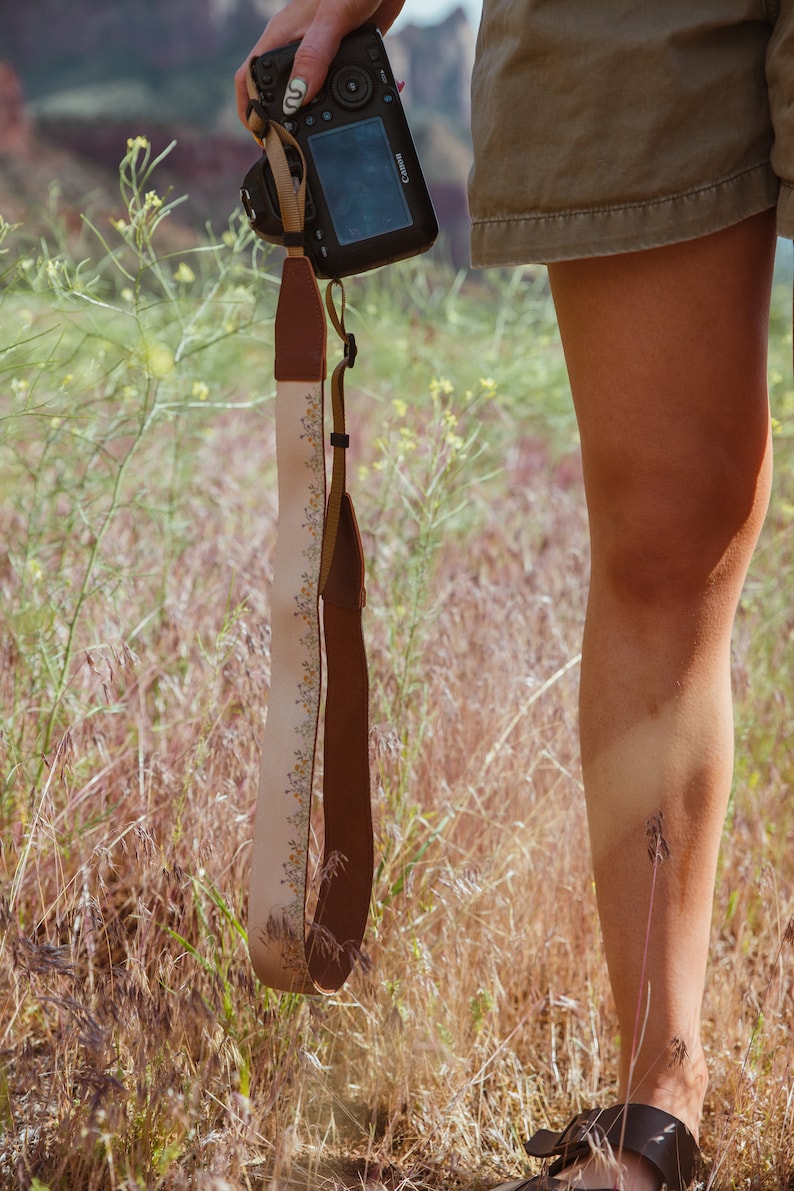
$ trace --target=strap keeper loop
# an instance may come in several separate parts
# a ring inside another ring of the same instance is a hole
[[[350,439],[349,435],[345,433],[331,432],[330,437],[330,443],[332,446],[347,449],[350,443]]]
[[[344,345],[344,357],[347,363],[347,367],[352,369],[354,367],[358,352],[355,337],[353,333],[346,333],[346,341]]]
[[[303,248],[305,243],[305,239],[303,231],[284,231],[281,238],[284,247],[288,248],[292,247],[299,248]]]

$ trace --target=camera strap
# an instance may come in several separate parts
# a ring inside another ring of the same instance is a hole
[[[254,969],[267,986],[296,993],[333,992],[344,983],[359,955],[369,909],[373,867],[368,738],[368,679],[361,620],[365,600],[363,551],[352,502],[346,490],[345,455],[349,440],[345,430],[344,373],[355,363],[356,343],[344,326],[345,297],[341,281],[330,282],[326,294],[327,313],[344,343],[344,356],[332,375],[333,467],[327,504],[324,434],[324,381],[326,373],[326,319],[315,273],[302,248],[305,193],[305,167],[300,181],[294,180],[283,146],[301,149],[279,124],[262,122],[252,101],[249,117],[253,133],[263,141],[279,194],[286,250],[275,323],[276,437],[279,506],[271,605],[271,676],[253,840],[247,940]],[[316,898],[309,877],[309,847],[316,746],[319,729],[323,737],[323,845]],[[323,643],[327,675],[324,714],[321,718]],[[341,313],[337,313],[333,300],[336,287],[341,290]]]

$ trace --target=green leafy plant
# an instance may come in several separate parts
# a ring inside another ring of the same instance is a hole
[[[468,277],[432,260],[410,260],[349,283],[348,317],[362,351],[348,383],[351,480],[369,568],[365,630],[371,673],[376,882],[363,959],[342,991],[325,999],[284,995],[258,985],[246,956],[246,905],[252,817],[270,678],[269,600],[277,511],[271,375],[278,264],[238,218],[196,240],[175,225],[180,197],[158,192],[159,158],[136,136],[123,149],[119,210],[76,231],[53,211],[43,240],[0,220],[0,789],[0,1183],[107,1191],[275,1186],[473,1191],[521,1168],[520,1138],[609,1094],[616,1077],[616,1032],[598,931],[585,835],[578,756],[576,674],[588,578],[586,521],[564,365],[543,270]],[[791,809],[791,520],[794,473],[787,450],[791,396],[787,297],[775,292],[770,379],[779,453],[774,506],[748,582],[734,640],[738,765],[714,914],[715,948],[703,1019],[713,1078],[702,1146],[717,1157],[712,1186],[785,1187],[792,1166]]]

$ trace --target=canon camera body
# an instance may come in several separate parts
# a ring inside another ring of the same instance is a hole
[[[439,227],[379,31],[367,24],[345,37],[318,96],[289,117],[281,110],[298,41],[254,58],[251,67],[260,100],[259,115],[282,124],[300,145],[306,164],[307,183],[304,249],[319,277],[335,278],[365,271],[426,251],[436,239]],[[265,152],[245,176],[241,196],[252,228],[266,241],[282,244],[283,230],[276,187]],[[287,147],[287,157],[293,177],[301,177],[301,161],[293,148]]]

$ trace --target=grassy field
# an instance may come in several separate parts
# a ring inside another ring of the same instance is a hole
[[[132,140],[122,173],[127,215],[67,239],[56,220],[49,238],[30,244],[23,228],[0,227],[0,716],[0,1006],[0,1186],[90,1190],[264,1188],[474,1191],[522,1170],[521,1139],[613,1093],[617,1038],[595,914],[576,741],[578,654],[589,567],[576,434],[545,276],[530,269],[467,281],[426,262],[409,262],[349,283],[349,322],[362,351],[348,382],[351,484],[366,546],[376,869],[367,959],[340,993],[324,1000],[272,994],[253,979],[245,943],[249,842],[269,673],[268,601],[275,530],[272,333],[279,264],[234,220],[193,250],[169,251],[167,212],[145,144]],[[714,1188],[790,1189],[794,1175],[794,1073],[791,916],[794,909],[794,745],[790,725],[794,573],[794,407],[789,299],[782,285],[775,295],[769,374],[778,449],[774,505],[744,594],[734,640],[738,762],[715,905],[705,1028],[712,1078],[702,1142]]]

